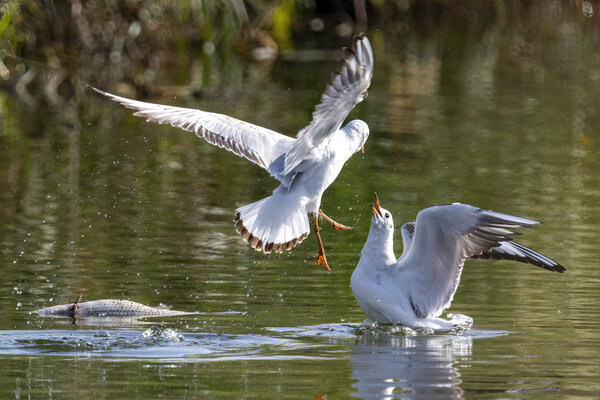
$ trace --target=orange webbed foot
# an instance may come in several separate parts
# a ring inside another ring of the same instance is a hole
[[[331,271],[330,267],[329,267],[325,256],[323,253],[319,253],[319,254],[316,261],[317,263],[318,264],[324,267],[328,272]]]

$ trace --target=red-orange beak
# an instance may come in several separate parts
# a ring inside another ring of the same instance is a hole
[[[361,150],[360,150],[363,155],[365,153],[365,149],[364,144],[361,148]]]
[[[382,216],[382,214],[378,197],[376,193],[375,194],[375,200],[374,204],[371,205],[373,214],[374,215]]]

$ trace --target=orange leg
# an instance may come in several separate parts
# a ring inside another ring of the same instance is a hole
[[[328,222],[329,222],[336,231],[346,230],[350,230],[353,228],[338,223],[323,213],[321,209],[317,210],[321,216]]]
[[[315,217],[314,220],[314,229],[315,233],[318,243],[319,249],[319,253],[317,259],[317,264],[321,265],[322,266],[328,271],[330,271],[325,255],[325,254],[321,238],[319,233],[318,218],[319,217]]]

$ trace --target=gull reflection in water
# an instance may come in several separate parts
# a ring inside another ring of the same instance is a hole
[[[463,397],[463,391],[460,387],[460,375],[454,364],[458,361],[467,361],[471,359],[472,345],[472,337],[456,335],[430,336],[404,336],[380,335],[367,331],[360,339],[350,356],[351,377],[355,380],[353,387],[358,390],[353,396],[365,399],[459,399]]]

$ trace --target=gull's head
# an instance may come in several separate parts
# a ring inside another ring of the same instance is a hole
[[[383,257],[386,265],[396,261],[393,250],[393,242],[394,226],[392,216],[389,211],[381,207],[377,196],[375,193],[375,202],[371,204],[372,216],[370,230],[365,244],[361,253],[361,257]]]
[[[388,234],[393,234],[394,228],[393,219],[391,213],[387,210],[381,207],[377,194],[375,194],[375,202],[371,205],[372,211],[371,228],[371,232],[372,231]]]
[[[368,138],[369,134],[369,127],[364,121],[360,120],[351,120],[343,129],[347,136],[353,153],[360,151],[364,154],[364,146]]]

